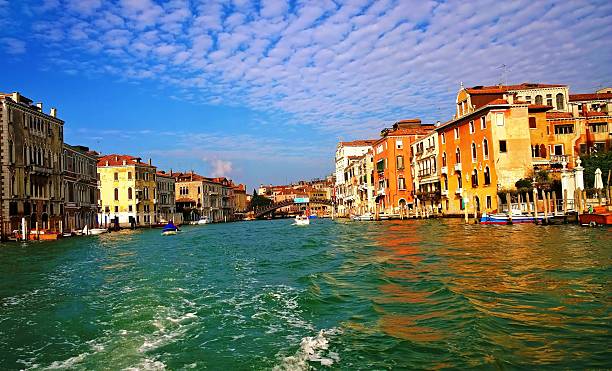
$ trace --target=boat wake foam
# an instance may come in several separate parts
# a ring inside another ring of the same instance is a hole
[[[330,366],[341,359],[337,353],[329,351],[329,336],[340,334],[342,331],[336,328],[320,330],[316,336],[303,337],[300,343],[300,348],[295,355],[286,357],[282,360],[281,364],[274,367],[273,370],[277,371],[286,370],[308,370],[310,367],[309,362],[319,362],[323,366]]]

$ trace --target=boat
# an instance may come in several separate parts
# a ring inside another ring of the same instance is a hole
[[[597,206],[590,212],[579,215],[579,220],[581,225],[586,226],[591,226],[612,225],[612,213],[607,206]]]
[[[504,225],[512,223],[512,224],[531,223],[536,223],[536,217],[532,215],[523,213],[518,210],[512,210],[512,217],[510,221],[510,215],[507,213],[497,213],[491,214],[483,213],[481,217],[480,224]],[[538,215],[537,219],[538,223],[544,219],[544,215]]]
[[[171,221],[163,228],[162,232],[162,236],[165,236],[176,235],[179,230],[177,226],[174,225],[172,221]]]
[[[57,240],[61,235],[60,233],[42,229],[37,230],[33,228],[27,235],[27,240],[39,240],[44,241],[53,240]],[[16,236],[17,240],[23,240],[23,236],[21,232],[17,231]]]
[[[295,225],[300,225],[300,226],[304,225],[308,225],[310,224],[310,220],[308,216],[304,215],[299,215],[295,217]]]
[[[374,220],[374,216],[371,213],[367,212],[361,215],[355,215],[351,216],[351,220],[356,221],[370,221]]]
[[[197,221],[197,225],[199,225],[210,224],[210,220],[207,216],[203,216]]]
[[[108,230],[103,228],[93,228],[89,230],[89,235],[98,235],[109,232],[108,231]]]

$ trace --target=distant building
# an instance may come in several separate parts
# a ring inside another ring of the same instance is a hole
[[[233,187],[233,197],[234,213],[245,213],[247,210],[247,201],[246,186],[243,184],[238,184]]]
[[[411,173],[413,176],[413,188],[416,200],[430,212],[438,209],[441,199],[441,192],[447,193],[448,190],[440,190],[440,169],[438,165],[439,150],[438,135],[437,131],[432,131],[431,133],[419,139],[412,144],[411,153]],[[447,167],[444,167],[445,174],[447,174]]]
[[[138,226],[148,226],[157,222],[155,207],[156,177],[156,167],[150,163],[142,163],[141,158],[128,155],[111,154],[99,158],[97,168],[100,180],[100,199],[101,211],[99,216],[100,224],[104,226],[119,226],[123,227]]]
[[[187,173],[173,173],[176,181],[176,196],[177,211],[182,212],[186,221],[198,221],[201,217],[205,217],[214,222],[229,221],[233,220],[234,208],[234,185],[232,181],[224,177],[210,178],[202,176],[191,171]]]
[[[162,223],[172,221],[177,224],[182,223],[182,214],[176,212],[175,187],[175,179],[172,175],[172,173],[166,173],[163,171],[158,171],[156,175],[155,206],[156,220]]]
[[[43,103],[33,104],[32,100],[16,92],[11,94],[0,94],[0,144],[1,152],[0,161],[2,180],[2,188],[0,221],[2,228],[2,239],[6,239],[16,230],[20,229],[23,220],[29,230],[36,228],[60,231],[63,211],[62,176],[63,130],[64,121],[57,118],[57,110],[53,107],[48,114],[43,112]]]
[[[357,140],[355,141],[338,143],[335,156],[335,199],[338,215],[343,216],[348,216],[351,202],[348,193],[349,181],[348,176],[345,171],[349,164],[349,157],[361,156],[368,152],[372,147],[376,140]]]
[[[89,148],[82,146],[72,146],[64,143],[63,158],[64,198],[64,218],[63,231],[69,231],[80,230],[87,226],[90,228],[94,228],[98,226],[97,218],[99,210],[98,202],[99,198],[97,167],[97,154],[89,150]]]

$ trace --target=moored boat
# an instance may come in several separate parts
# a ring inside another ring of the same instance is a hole
[[[497,213],[491,214],[483,213],[479,224],[507,225],[506,224],[536,223],[536,217],[532,215],[523,213],[513,209],[511,217],[508,213]],[[542,215],[538,215],[537,221],[542,221],[545,217]]]
[[[368,212],[365,213],[361,215],[355,215],[351,216],[351,220],[356,221],[370,221],[374,220],[374,218],[372,214]]]
[[[89,230],[89,234],[92,235],[98,235],[109,232],[107,231],[109,230],[102,228],[93,228]]]
[[[612,225],[612,212],[605,206],[599,206],[594,208],[592,212],[586,213],[579,215],[579,220],[581,225],[589,226]]]
[[[207,216],[203,216],[197,221],[197,225],[201,225],[210,224],[210,220]]]

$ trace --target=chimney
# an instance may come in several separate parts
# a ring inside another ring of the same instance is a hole
[[[122,162],[122,165],[126,166],[125,165],[127,164],[125,158]]]
[[[173,174],[172,167],[170,170],[170,174],[172,177]]]
[[[105,163],[105,166],[109,166],[109,162],[107,160]]]
[[[150,157],[148,163],[151,167],[152,165],[152,160]]]
[[[587,116],[588,108],[587,104],[584,104],[583,102],[582,107],[582,114],[585,118]]]
[[[441,124],[440,120],[439,122],[438,120],[435,124],[435,127],[439,127]]]
[[[36,104],[36,108],[37,106],[38,108],[42,113],[43,107],[43,103],[41,102],[37,102]]]
[[[12,96],[13,101],[18,103],[20,100],[20,93],[18,92],[14,92],[13,91]]]
[[[118,161],[118,156],[115,156],[115,161]]]
[[[574,105],[576,104],[572,105],[572,115],[573,117],[577,117],[579,116],[579,112],[578,105]]]
[[[57,109],[53,107],[52,109],[51,107],[50,114],[53,117],[57,117]]]
[[[511,94],[511,93],[507,95],[507,100],[510,105],[514,104],[514,94]]]

